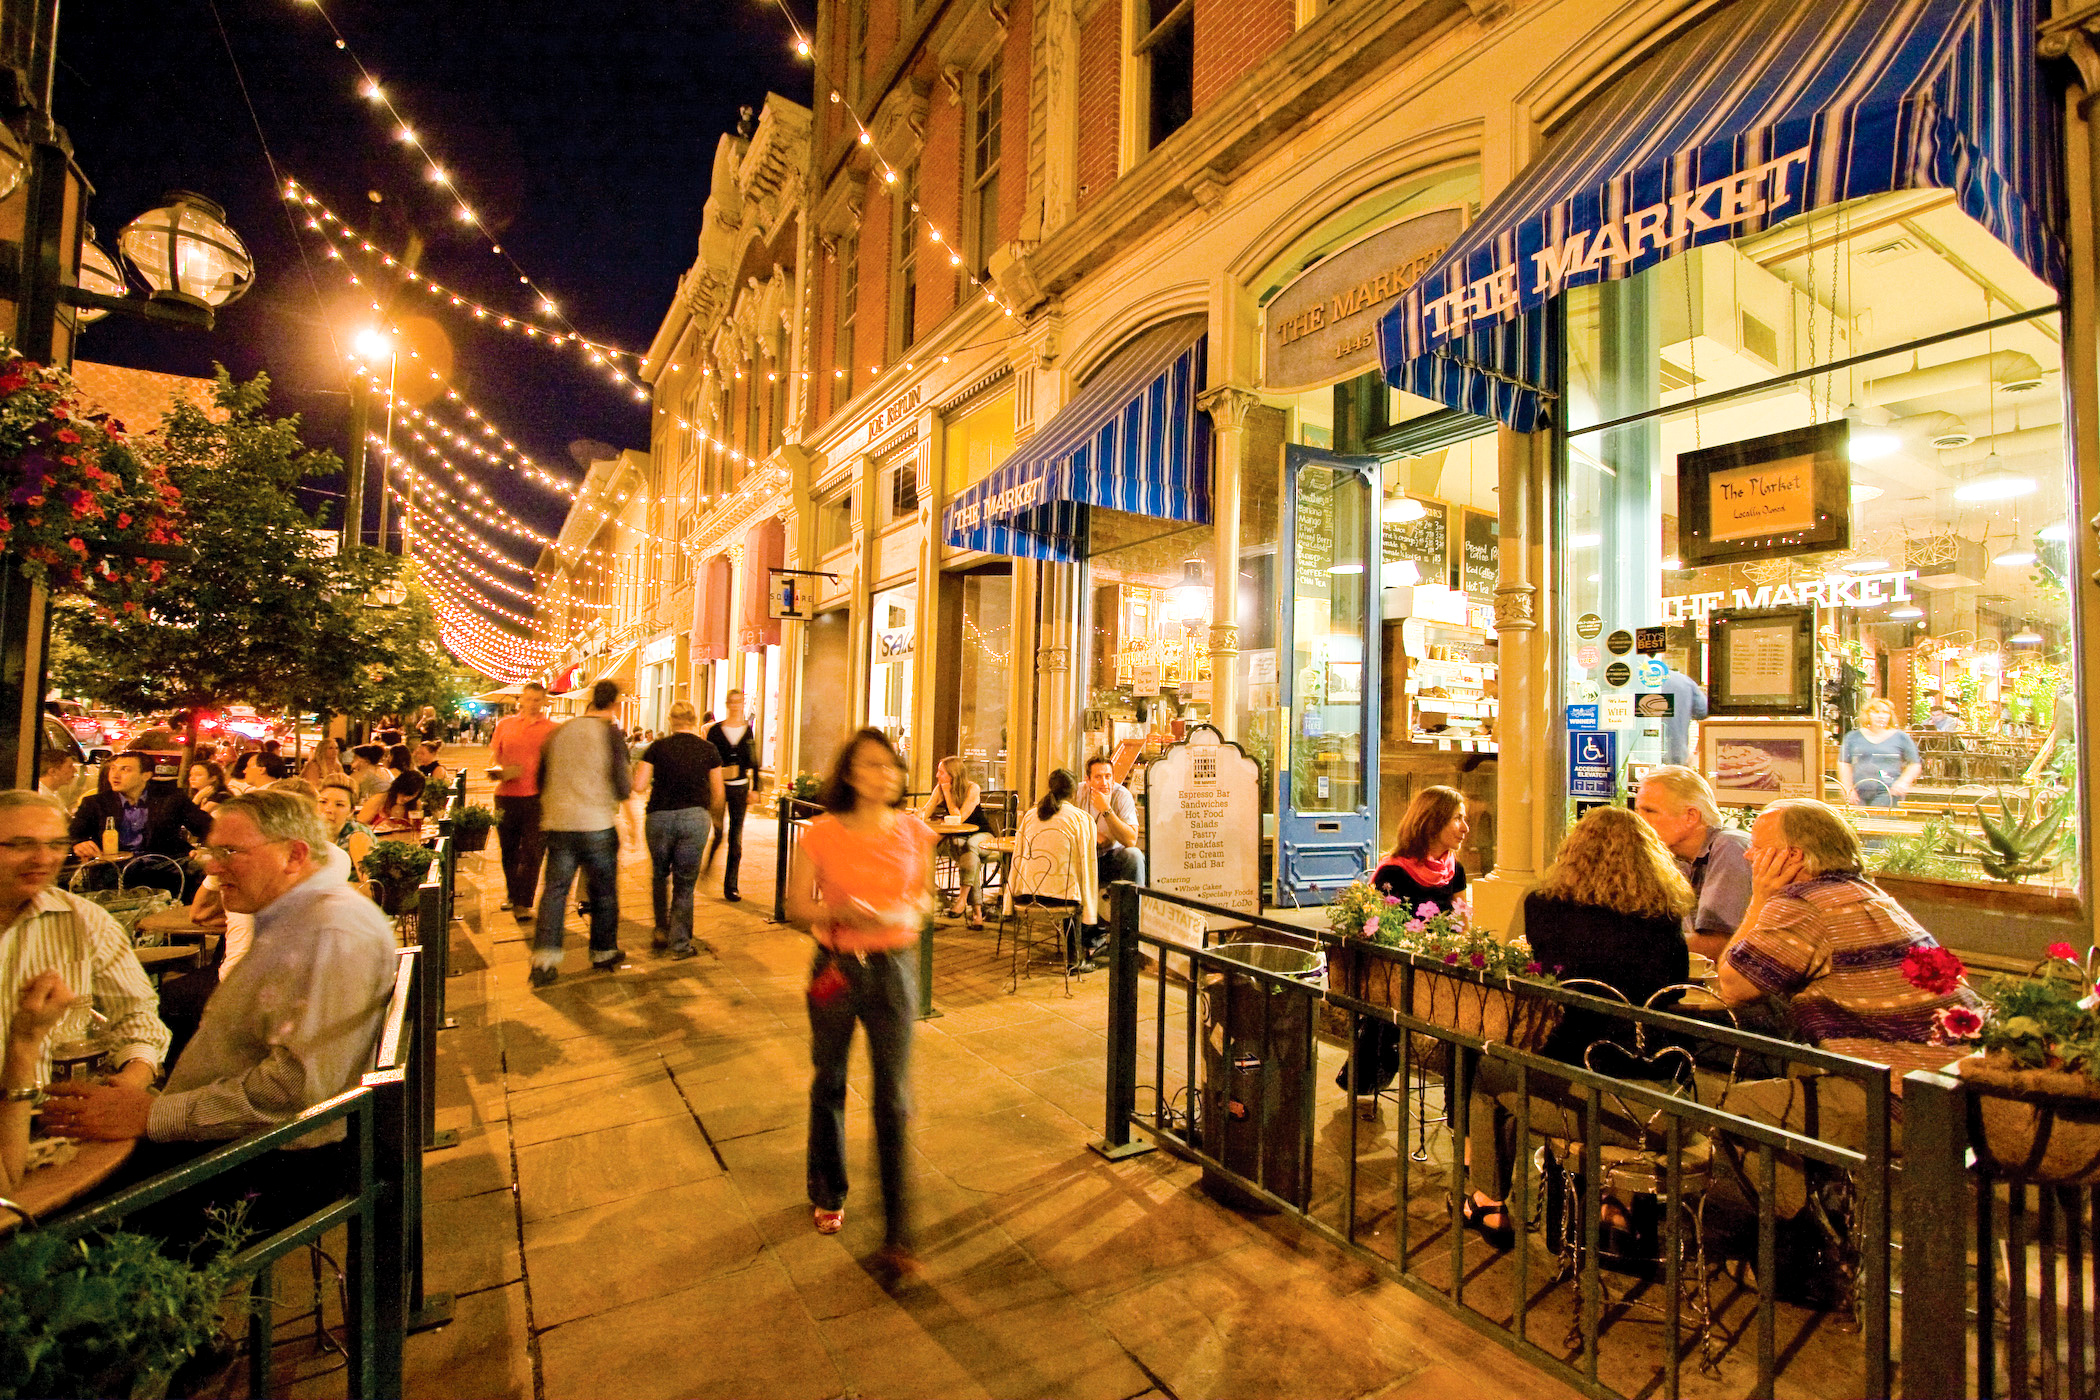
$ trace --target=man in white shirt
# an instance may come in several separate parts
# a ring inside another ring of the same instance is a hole
[[[141,1091],[154,1080],[171,1038],[157,1014],[155,993],[120,926],[97,905],[53,887],[71,846],[64,808],[54,797],[22,790],[0,791],[0,980],[0,1043],[4,1043],[23,985],[44,971],[58,971],[68,987],[79,989],[108,1020],[114,1082]],[[54,1038],[75,1038],[87,1028],[85,1010],[68,1014],[80,1023],[62,1022]],[[49,1081],[48,1052],[39,1060],[38,1081]]]
[[[1085,782],[1075,804],[1095,821],[1097,877],[1105,906],[1107,886],[1114,880],[1128,880],[1143,886],[1147,871],[1145,854],[1138,846],[1137,813],[1133,796],[1126,787],[1114,781],[1111,760],[1098,756],[1087,763]],[[1085,930],[1079,966],[1087,966],[1106,938],[1106,920]]]
[[[623,954],[617,944],[619,843],[617,823],[621,807],[630,795],[632,779],[625,744],[615,720],[620,696],[618,684],[602,679],[591,688],[588,710],[554,730],[545,743],[540,770],[540,820],[545,842],[545,876],[538,909],[530,981],[536,987],[551,985],[559,978],[568,896],[579,868],[585,873],[589,904],[591,962],[594,969],[611,971],[620,965]]]
[[[57,1086],[45,1108],[46,1123],[60,1135],[97,1140],[148,1139],[174,1148],[135,1154],[141,1171],[163,1170],[216,1144],[272,1128],[359,1084],[369,1064],[392,989],[398,952],[391,926],[372,901],[349,885],[313,806],[297,794],[265,790],[236,797],[217,808],[204,854],[229,910],[256,916],[250,952],[218,988],[160,1095],[126,1086]],[[206,1185],[214,1197],[231,1200],[254,1189],[260,1221],[328,1197],[340,1185],[339,1124]],[[177,1196],[150,1232],[172,1239],[197,1223],[198,1203]]]

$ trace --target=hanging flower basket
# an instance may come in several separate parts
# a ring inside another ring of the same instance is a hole
[[[2009,1054],[1999,1052],[1963,1058],[1957,1069],[1970,1091],[1972,1104],[1972,1146],[1996,1175],[2029,1184],[2100,1185],[2100,1084],[2084,1072],[2020,1067]]]
[[[163,573],[162,563],[127,552],[141,546],[164,547],[180,543],[176,525],[181,499],[160,465],[135,453],[120,421],[84,408],[76,384],[69,373],[28,360],[10,350],[0,350],[0,545],[25,575],[55,592],[79,595],[106,609],[134,611]]]
[[[1455,968],[1448,972],[1418,966],[1368,951],[1360,940],[1352,940],[1339,947],[1330,966],[1330,983],[1359,1000],[1394,1010],[1403,1010],[1409,971],[1414,971],[1414,1016],[1445,1029],[1508,1045],[1535,1054],[1561,1022],[1563,1010],[1559,1003],[1521,993],[1518,980]],[[1436,1069],[1445,1062],[1446,1043],[1426,1035],[1409,1036],[1409,1056],[1417,1066]]]

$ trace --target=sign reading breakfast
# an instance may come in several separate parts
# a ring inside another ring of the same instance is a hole
[[[1319,261],[1282,290],[1265,307],[1265,384],[1271,390],[1286,391],[1312,388],[1377,367],[1376,326],[1381,314],[1434,267],[1448,246],[1464,228],[1463,213],[1455,207],[1416,216],[1369,235]]]
[[[1814,456],[1806,454],[1788,459],[1711,473],[1710,539],[1717,543],[1805,530],[1815,524]]]

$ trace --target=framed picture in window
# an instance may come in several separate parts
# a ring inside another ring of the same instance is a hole
[[[1793,608],[1714,610],[1708,615],[1708,709],[1712,716],[1757,717],[1812,716],[1816,711],[1815,606]]]
[[[1700,726],[1700,767],[1713,787],[1717,802],[1724,806],[1761,807],[1779,798],[1800,797],[1823,799],[1823,727],[1819,720],[1731,720],[1710,718]]]
[[[1677,459],[1679,522],[1678,553],[1683,565],[1692,568],[1850,548],[1850,491],[1849,424],[1842,420],[1680,454]]]

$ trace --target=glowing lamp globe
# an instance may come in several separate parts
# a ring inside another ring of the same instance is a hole
[[[254,259],[226,222],[223,208],[196,194],[178,191],[166,195],[164,205],[141,215],[124,229],[118,239],[119,248],[159,299],[177,300],[217,308],[238,299],[254,283]]]

